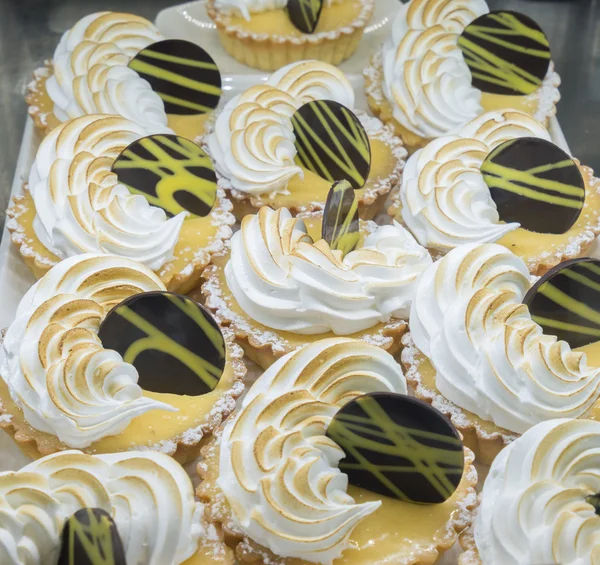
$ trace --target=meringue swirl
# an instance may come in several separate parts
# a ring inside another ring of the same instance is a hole
[[[127,65],[137,53],[151,44],[164,39],[156,27],[146,19],[135,15],[115,12],[100,12],[83,17],[71,29],[64,33],[55,51],[53,59],[53,73],[46,83],[46,90],[54,105],[53,114],[62,121],[88,114],[117,114],[136,122],[152,133],[168,131],[166,114],[163,101],[152,89],[149,83]]]
[[[432,262],[428,252],[416,243],[410,234],[398,224],[379,227],[366,238],[362,246],[343,257],[340,251],[332,250],[324,240],[314,242],[307,232],[303,220],[292,217],[287,209],[273,210],[264,206],[257,215],[250,215],[243,218],[241,229],[232,237],[231,256],[225,268],[227,286],[240,306],[251,318],[268,327],[300,334],[317,334],[331,331],[337,335],[348,335],[364,330],[391,319],[407,317],[419,276]]]
[[[222,12],[230,14],[241,14],[245,19],[249,21],[252,13],[258,13],[273,10],[284,9],[287,5],[287,0],[215,0],[215,7]]]
[[[208,138],[208,146],[218,172],[230,181],[234,189],[254,194],[285,192],[290,178],[303,175],[302,168],[295,163],[296,151],[294,143],[295,139],[291,118],[295,111],[307,102],[320,99],[334,100],[350,108],[354,107],[354,90],[344,74],[335,67],[321,61],[302,61],[285,66],[273,74],[265,85],[255,86],[229,101],[217,119],[214,129]]]
[[[148,291],[165,290],[163,283],[152,271],[128,259],[106,255],[83,254],[65,260],[54,267],[28,291],[19,304],[15,320],[8,329],[0,353],[0,374],[8,387],[11,398],[21,408],[28,423],[35,429],[54,435],[69,447],[83,448],[104,437],[121,433],[135,417],[155,409],[176,410],[169,405],[144,397],[138,382],[138,372],[115,351],[104,349],[97,335],[100,324],[111,307],[132,295]]]
[[[119,116],[91,115],[74,119],[58,126],[45,137],[39,148],[29,176],[29,189],[35,205],[36,214],[33,225],[37,237],[46,248],[61,259],[85,252],[110,253],[132,258],[156,272],[171,258],[186,214],[182,213],[169,219],[163,209],[150,205],[143,195],[132,195],[126,186],[119,183],[116,175],[110,171],[114,160],[130,143],[150,134],[142,126]]]
[[[436,386],[442,395],[457,405],[498,426],[520,434],[538,423],[559,417],[579,417],[586,413],[600,396],[600,367],[588,367],[585,353],[572,351],[567,343],[544,333],[541,327],[533,321],[527,306],[521,303],[530,286],[528,269],[523,261],[504,247],[496,244],[460,245],[431,266],[420,278],[410,314],[411,335],[417,348],[428,357],[436,371]]]
[[[221,441],[219,485],[232,508],[234,520],[249,537],[282,557],[294,557],[322,564],[331,564],[347,547],[350,534],[358,522],[380,506],[380,502],[357,504],[347,493],[348,479],[337,467],[345,452],[324,434],[331,419],[345,403],[366,393],[387,391],[405,394],[407,389],[402,370],[390,354],[375,346],[351,339],[332,338],[315,342],[283,357],[274,364],[257,380],[248,393],[237,416],[226,424]]]
[[[550,135],[542,125],[527,114],[513,110],[504,110],[484,114],[465,124],[456,134],[440,137],[412,155],[406,165],[401,185],[400,193],[403,220],[421,245],[444,252],[464,243],[486,243],[496,241],[509,232],[519,227],[519,223],[502,223],[480,169],[488,154],[505,141],[520,137],[538,137],[550,141]]]
[[[94,456],[74,451],[66,451],[43,458],[28,465],[19,471],[0,473],[0,562],[4,565],[40,565],[58,562],[62,532],[66,519],[84,507],[101,508],[113,516],[122,540],[128,565],[180,565],[196,552],[201,531],[200,522],[201,505],[195,501],[192,483],[183,468],[167,455],[150,452],[134,452]]]
[[[485,0],[412,0],[402,6],[393,24],[392,35],[382,48],[383,74],[383,93],[393,109],[393,116],[400,125],[415,134],[427,139],[438,137],[482,112],[481,92],[471,85],[471,74],[457,42],[464,28],[475,19],[489,11]]]
[[[562,419],[547,422],[535,426],[501,452],[494,462],[484,486],[479,510],[475,523],[475,540],[483,565],[536,565],[597,565],[600,561],[600,517],[587,499],[600,494],[600,423],[595,421]]]

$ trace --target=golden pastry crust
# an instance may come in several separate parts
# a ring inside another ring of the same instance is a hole
[[[578,160],[574,159],[581,171],[586,187],[586,199],[581,213],[575,224],[565,234],[538,234],[520,228],[495,242],[504,245],[522,259],[526,264],[531,274],[540,276],[561,262],[571,259],[585,256],[600,233],[600,179],[594,176],[594,171],[589,166],[581,165]],[[528,239],[528,235],[543,237],[544,241],[540,243],[537,253],[524,257],[514,245],[516,238]],[[387,210],[388,214],[402,224],[402,206],[399,189],[390,196],[391,203]],[[442,253],[430,249],[430,254],[443,255]]]
[[[229,415],[235,408],[236,401],[244,390],[243,380],[247,372],[243,359],[243,350],[234,341],[234,335],[228,330],[224,328],[223,333],[226,343],[229,386],[220,396],[206,415],[203,423],[165,441],[155,442],[150,431],[147,438],[132,437],[123,450],[139,448],[151,449],[163,452],[174,457],[179,463],[184,464],[197,458],[201,446]],[[62,451],[71,449],[55,436],[35,429],[29,425],[21,409],[12,401],[7,386],[0,377],[0,429],[12,437],[22,451],[34,459]],[[104,452],[102,445],[103,439],[83,449],[85,453],[95,454]],[[6,330],[3,330],[0,340],[1,346]],[[119,436],[125,436],[128,432],[127,427]]]
[[[231,226],[236,222],[232,212],[232,204],[225,196],[224,192],[218,189],[216,202],[209,215],[211,222],[211,229],[214,233],[199,245],[194,233],[186,233],[191,226],[185,222],[173,257],[157,273],[169,291],[185,294],[201,284],[202,273],[210,263],[212,256],[221,252],[225,247],[225,242],[231,238],[232,234]],[[35,215],[35,205],[26,182],[22,194],[14,197],[7,210],[7,226],[13,243],[36,278],[40,278],[61,260],[44,247],[33,229],[33,222]],[[192,219],[187,222],[197,221]]]
[[[276,556],[272,552],[249,539],[235,526],[230,506],[217,484],[219,472],[219,449],[220,435],[218,431],[212,440],[202,448],[203,461],[198,465],[198,472],[202,480],[197,490],[197,496],[205,505],[206,519],[222,527],[226,544],[235,550],[235,554],[239,563],[251,563],[255,565],[309,565],[303,560]],[[450,514],[445,526],[432,533],[430,543],[426,544],[420,543],[411,547],[405,558],[393,556],[393,565],[433,565],[442,554],[453,546],[461,532],[467,529],[471,524],[473,508],[476,502],[475,488],[477,483],[477,473],[473,464],[473,454],[466,448],[465,471],[461,484],[455,496],[454,510]],[[402,517],[398,515],[398,524],[402,524]],[[367,517],[363,520],[368,520],[372,517]]]
[[[265,33],[254,33],[239,26],[232,25],[230,16],[220,11],[216,6],[215,0],[209,0],[206,7],[208,14],[215,23],[222,44],[229,54],[241,63],[260,70],[274,71],[292,62],[314,59],[326,62],[336,66],[351,56],[356,50],[374,10],[375,0],[360,0],[361,8],[356,17],[351,23],[336,29],[318,33],[290,36]]]

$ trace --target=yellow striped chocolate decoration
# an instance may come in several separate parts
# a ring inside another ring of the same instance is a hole
[[[328,194],[323,213],[322,237],[329,245],[331,249],[341,250],[344,256],[357,247],[359,240],[359,226],[358,203],[353,188],[347,180],[335,182]]]
[[[453,495],[461,480],[464,470],[464,449],[457,430],[442,414],[425,402],[404,395],[391,393],[370,393],[351,401],[336,413],[328,427],[327,436],[343,449],[346,456],[339,463],[340,470],[347,474],[350,484],[390,497],[409,502],[428,504],[442,503]]]
[[[158,134],[139,139],[128,146],[113,163],[112,170],[118,177],[119,182],[127,186],[131,193],[142,195],[153,205],[164,209],[168,216],[173,216],[186,211],[192,216],[207,216],[216,202],[217,188],[216,176],[211,160],[197,144],[179,136]]]
[[[301,32],[307,34],[313,33],[318,25],[319,19],[325,0],[288,0],[286,9],[289,17],[293,25]]]
[[[548,71],[551,59],[551,54],[548,39],[537,23],[523,14],[510,11],[497,11],[482,15],[466,27],[458,40],[458,44],[471,71],[473,86],[485,92],[510,95],[526,95],[535,92],[541,85]]]
[[[127,299],[112,309],[103,321],[98,334],[105,348],[119,352],[125,361],[134,365],[139,374],[139,384],[143,389],[154,392],[194,396],[208,393],[216,387],[225,368],[226,358],[225,340],[218,325],[210,313],[202,306],[186,296],[158,291],[137,294]]]
[[[165,111],[169,114],[190,115],[207,113],[217,107],[222,93],[221,76],[216,63],[204,49],[188,41],[170,39],[155,43],[140,51],[129,63],[129,67],[134,70],[151,85],[152,89],[161,97],[165,105]]]
[[[62,546],[57,565],[126,565],[126,560],[121,538],[114,521],[107,512],[99,508],[83,508],[77,512],[66,521],[62,536]]]
[[[533,232],[560,234],[569,230],[578,219],[585,202],[585,182],[578,166],[568,154],[554,144],[543,139],[526,137],[507,141],[499,146],[490,153],[481,166],[483,177],[497,206],[501,221],[518,222],[524,228]]]
[[[560,340],[567,341],[572,348],[581,347],[600,340],[600,261],[589,258],[582,258],[563,262],[546,273],[533,285],[524,298],[523,302],[528,305],[533,320],[543,327],[545,333],[556,336]]]
[[[334,101],[326,100],[317,100],[305,104],[292,115],[297,153],[297,159],[302,166],[332,183],[339,180],[348,180],[354,189],[362,188],[366,182],[371,168],[371,152],[369,139],[360,121],[349,109]]]

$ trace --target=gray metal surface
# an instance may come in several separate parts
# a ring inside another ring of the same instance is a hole
[[[23,93],[33,70],[51,56],[62,33],[81,17],[94,11],[105,10],[131,11],[152,19],[159,10],[177,3],[164,0],[0,0],[0,229],[4,223],[4,216],[26,115],[26,105],[23,99]],[[574,155],[596,169],[600,167],[600,153],[598,139],[600,135],[600,0],[537,1],[533,0],[488,0],[491,9],[512,9],[525,12],[539,22],[549,37],[553,50],[553,58],[563,81],[561,88],[562,100],[559,106],[559,120]]]

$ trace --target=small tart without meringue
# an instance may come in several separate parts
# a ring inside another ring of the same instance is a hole
[[[459,565],[497,565],[508,563],[523,565],[542,563],[550,565],[593,564],[597,555],[600,524],[598,496],[600,492],[600,479],[598,463],[600,438],[600,421],[558,419],[536,425],[505,449],[494,462],[483,487],[473,524],[461,534],[460,543],[464,551],[459,560]],[[525,506],[529,512],[522,511]]]
[[[461,245],[436,262],[421,276],[410,313],[410,332],[403,337],[401,358],[409,385],[417,397],[431,404],[450,419],[463,436],[465,445],[470,448],[481,463],[489,465],[501,450],[534,425],[549,420],[562,417],[600,419],[600,341],[572,349],[569,344],[544,331],[523,301],[532,284],[525,263],[502,246],[495,244]]]
[[[576,221],[562,233],[544,233],[513,223],[503,221],[485,179],[483,167],[493,151],[512,140],[521,141],[529,137],[551,142],[550,134],[543,125],[525,113],[510,109],[504,109],[483,114],[465,123],[453,133],[436,139],[415,153],[407,160],[400,189],[393,193],[389,214],[406,225],[420,243],[429,249],[432,254],[444,254],[460,244],[495,242],[508,248],[525,262],[533,275],[540,275],[564,260],[584,256],[600,232],[600,182],[594,175],[593,170],[573,158],[573,167],[578,167],[583,179],[585,200]],[[538,200],[528,199],[511,205],[512,212],[522,206],[532,216],[546,214]],[[540,151],[523,149],[520,155],[523,163],[536,159]],[[556,224],[550,218],[546,223],[550,232]],[[557,164],[548,162],[548,169]],[[538,188],[533,184],[529,188]]]
[[[286,0],[279,0],[265,3],[254,0],[230,1],[232,0],[209,0],[207,4],[207,12],[216,24],[220,41],[227,52],[239,62],[254,68],[270,71],[274,71],[287,64],[305,59],[314,59],[337,65],[352,56],[359,44],[374,9],[375,0],[318,0],[323,3],[316,29],[311,33],[304,33],[294,26],[286,10]]]
[[[164,102],[146,80],[127,65],[140,51],[165,38],[149,20],[132,14],[116,12],[98,12],[84,17],[64,33],[52,59],[46,61],[44,66],[34,71],[34,79],[28,86],[26,97],[30,114],[41,133],[46,134],[64,121],[87,114],[118,114],[134,121],[153,133],[172,130],[177,134],[193,140],[203,134],[207,120],[211,118],[213,111],[189,115],[167,113]],[[180,66],[176,72],[185,67]]]
[[[209,264],[211,255],[223,249],[225,240],[231,237],[235,219],[231,213],[232,207],[223,190],[217,188],[216,201],[206,216],[194,216],[181,212],[169,215],[153,201],[162,202],[161,198],[147,199],[145,195],[131,193],[112,170],[116,158],[134,142],[149,134],[142,126],[119,116],[89,115],[74,119],[59,125],[42,141],[31,169],[28,183],[24,184],[22,194],[15,197],[7,212],[7,225],[13,242],[37,279],[63,259],[84,252],[102,252],[122,255],[143,263],[157,273],[169,290],[184,293],[198,285],[203,270]],[[180,167],[181,161],[173,159],[172,163],[165,162],[165,167],[173,167],[172,179],[178,175],[197,174]],[[181,185],[192,191],[189,179],[199,180],[190,176]],[[147,172],[140,163],[140,173]],[[165,206],[170,206],[167,193]]]
[[[332,182],[309,170],[298,159],[298,152],[294,144],[294,131],[291,118],[300,107],[315,100],[332,100],[352,110],[355,104],[353,87],[343,73],[329,64],[311,60],[288,65],[274,73],[265,84],[252,87],[226,104],[205,140],[217,171],[219,186],[225,189],[234,206],[234,214],[239,222],[245,215],[256,213],[262,206],[285,207],[294,214],[323,209]],[[370,144],[371,166],[365,186],[355,189],[359,200],[359,212],[362,219],[372,219],[382,210],[389,192],[400,183],[406,152],[400,139],[394,135],[391,128],[363,112],[357,110],[356,115],[364,128]]]
[[[458,43],[460,36],[467,26],[477,18],[490,12],[485,0],[411,0],[402,6],[393,24],[391,36],[373,56],[369,66],[364,70],[366,93],[371,111],[387,124],[392,125],[396,134],[401,137],[410,154],[424,146],[431,140],[446,134],[464,122],[475,117],[483,112],[509,108],[526,112],[546,125],[556,112],[556,105],[560,97],[559,91],[560,79],[551,61],[545,77],[537,89],[529,94],[501,94],[482,91],[471,84],[472,76]]]
[[[0,400],[2,416],[0,425],[17,443],[25,453],[34,458],[71,448],[81,449],[89,453],[108,453],[140,449],[152,449],[170,454],[183,461],[197,457],[199,443],[235,408],[235,400],[243,391],[243,380],[246,370],[242,360],[243,352],[234,342],[234,337],[230,330],[223,330],[226,363],[219,380],[209,392],[193,396],[145,390],[138,384],[139,372],[116,351],[104,348],[98,336],[100,326],[113,306],[142,293],[154,293],[165,290],[163,283],[152,271],[131,260],[115,256],[83,254],[65,260],[52,269],[30,289],[20,302],[15,320],[5,332],[0,353]],[[158,349],[163,334],[142,318],[142,322],[156,338],[147,338],[146,349]],[[180,351],[182,355],[190,355],[179,346],[174,350],[170,345],[165,351]],[[175,371],[164,379],[177,380],[179,374]]]
[[[371,345],[349,339],[336,338],[315,342],[277,362],[250,388],[251,402],[246,401],[227,426],[202,451],[205,460],[197,467],[202,480],[196,494],[206,504],[206,517],[224,529],[226,543],[234,548],[238,562],[275,565],[308,565],[315,562],[336,565],[378,565],[384,563],[407,565],[429,565],[454,544],[458,534],[470,523],[477,479],[472,453],[465,448],[465,469],[457,489],[445,502],[438,504],[414,504],[347,484],[338,473],[338,444],[333,446],[323,432],[338,409],[366,391],[398,391],[405,386],[400,369],[389,354]],[[257,463],[268,457],[269,463],[257,477],[253,460],[242,470],[237,470],[240,440],[253,447]],[[320,520],[300,518],[314,505],[314,513]],[[253,501],[253,516],[243,519],[248,507],[246,498]],[[249,531],[266,538],[263,545],[254,540]],[[280,554],[266,548],[267,543],[281,548]],[[233,473],[224,474],[225,465],[233,465]],[[266,434],[264,424],[272,420],[272,425]],[[244,488],[238,499],[231,495]],[[366,506],[381,501],[379,508]],[[252,411],[258,404],[264,409]],[[286,460],[293,466],[286,470]],[[311,530],[319,533],[310,538]],[[273,491],[274,496],[262,495]]]
[[[359,245],[344,257],[340,251],[333,251],[321,237],[322,213],[300,214],[295,220],[285,208],[277,211],[264,207],[255,215],[246,217],[227,250],[213,258],[213,263],[204,271],[202,291],[207,306],[215,315],[220,324],[231,329],[248,357],[262,367],[267,368],[278,358],[308,343],[335,335],[344,335],[378,345],[393,354],[399,351],[401,338],[406,329],[406,318],[419,275],[431,262],[431,258],[400,225],[378,226],[372,222],[361,222]]]

